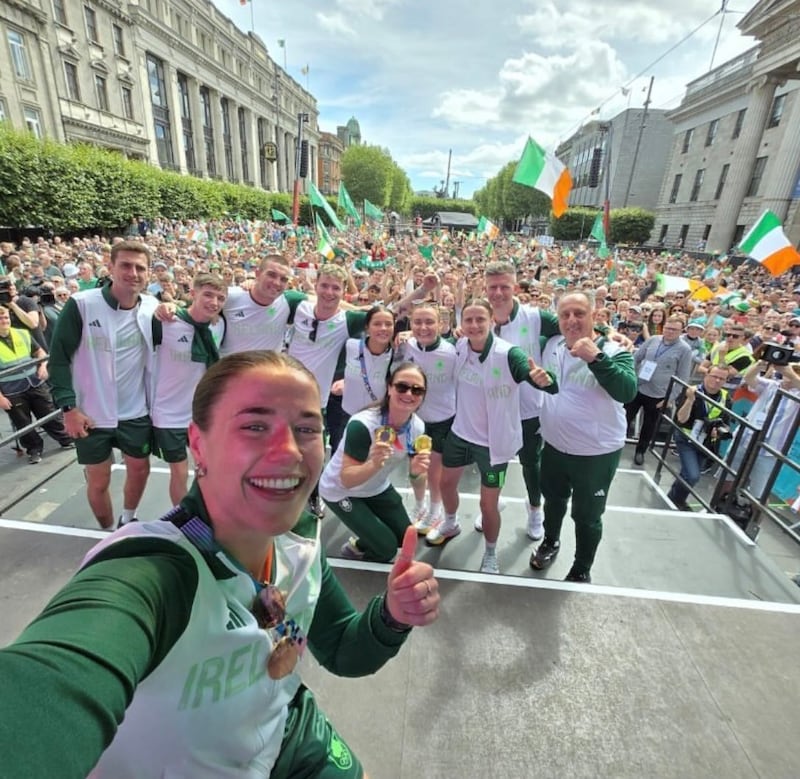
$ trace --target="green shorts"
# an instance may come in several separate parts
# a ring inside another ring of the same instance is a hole
[[[167,463],[175,463],[187,460],[187,455],[188,437],[187,430],[182,428],[163,428],[153,427],[153,454],[159,457]]]
[[[138,418],[119,422],[117,428],[92,428],[86,438],[75,438],[77,457],[79,464],[86,465],[100,464],[106,462],[111,456],[114,448],[120,449],[124,455],[137,459],[144,459],[150,455],[152,446],[152,427],[150,417],[146,416]]]
[[[456,468],[476,463],[481,476],[481,485],[493,488],[502,488],[505,481],[507,463],[496,465],[491,465],[489,448],[471,443],[460,438],[451,431],[446,440],[443,455],[442,463],[444,467]]]
[[[446,420],[438,422],[425,422],[425,432],[432,440],[432,450],[441,454],[444,450],[444,444],[453,422],[454,416]]]
[[[313,695],[306,687],[301,686],[289,705],[287,720],[280,752],[270,775],[270,779],[361,779],[364,774],[361,764],[319,708]]]

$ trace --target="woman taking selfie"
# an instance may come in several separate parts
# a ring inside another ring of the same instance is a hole
[[[411,626],[430,624],[438,615],[438,588],[429,566],[413,560],[415,535],[409,530],[386,587],[360,614],[353,608],[321,553],[318,520],[303,510],[324,461],[320,393],[314,377],[298,361],[273,352],[253,351],[227,356],[207,371],[196,388],[188,436],[197,478],[186,498],[159,521],[130,523],[90,550],[80,569],[14,644],[0,651],[0,740],[4,776],[145,779],[152,777],[363,777],[363,770],[322,713],[297,672],[305,649],[334,674],[353,676],[371,674],[398,652]]]

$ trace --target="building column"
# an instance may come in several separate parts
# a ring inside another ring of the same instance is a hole
[[[209,173],[207,165],[204,131],[204,114],[202,104],[200,97],[200,84],[195,78],[189,78],[188,81],[192,129],[195,152],[195,161],[196,169],[202,172],[203,176],[207,177]]]
[[[233,166],[233,173],[235,178],[238,183],[242,183],[244,178],[241,157],[240,129],[239,124],[239,104],[230,99],[228,103],[229,106],[232,140]]]
[[[735,164],[731,165],[728,177],[715,213],[711,230],[707,243],[707,251],[713,252],[726,253],[731,247],[743,201],[752,177],[754,167],[768,119],[774,96],[777,80],[769,76],[765,76],[750,84],[751,95],[740,136],[735,147]]]
[[[211,103],[211,111],[214,122],[214,148],[216,160],[216,172],[218,177],[223,180],[227,180],[227,169],[223,136],[224,134],[224,126],[221,103],[222,95],[219,91],[210,89],[209,96]]]
[[[787,94],[787,99],[792,101],[789,113],[784,112],[781,122],[787,129],[783,136],[783,142],[773,160],[770,160],[770,176],[765,179],[765,189],[763,197],[763,207],[774,212],[782,222],[785,222],[794,189],[800,175],[800,144],[796,139],[796,128],[800,127],[800,90],[795,90]]]
[[[173,151],[173,161],[182,174],[186,174],[188,170],[183,139],[183,132],[181,112],[181,100],[177,77],[177,69],[167,61],[163,61],[165,72],[165,80],[167,85],[170,122],[170,132]]]
[[[285,192],[287,178],[285,164],[285,153],[284,148],[285,140],[284,133],[281,131],[279,118],[276,118],[276,122],[274,130],[275,135],[274,139],[277,147],[277,159],[275,163],[275,169],[276,191],[281,192]]]

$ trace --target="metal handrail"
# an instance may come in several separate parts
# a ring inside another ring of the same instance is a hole
[[[40,364],[49,360],[49,354],[38,358],[32,358],[15,364],[15,365],[4,368],[0,368],[0,380],[6,375],[15,373],[23,369]]]

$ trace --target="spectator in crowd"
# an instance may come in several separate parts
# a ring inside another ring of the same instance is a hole
[[[578,292],[565,295],[558,303],[558,317],[561,335],[549,338],[543,350],[543,366],[557,377],[558,393],[544,396],[541,419],[544,444],[541,469],[541,481],[544,500],[544,540],[530,558],[530,566],[536,570],[544,570],[554,562],[560,550],[560,533],[570,496],[576,543],[575,558],[565,580],[577,582],[591,583],[591,569],[602,535],[602,519],[611,483],[615,474],[625,440],[626,426],[624,404],[633,400],[638,390],[632,355],[616,343],[604,337],[595,339],[592,313],[594,305],[589,294]]]
[[[666,397],[668,387],[673,376],[687,383],[691,375],[692,355],[690,348],[681,338],[684,321],[678,317],[669,317],[664,324],[662,334],[648,338],[635,352],[634,361],[637,373],[638,387],[636,396],[625,408],[628,428],[632,429],[638,412],[642,410],[642,421],[634,455],[634,463],[639,466],[644,465],[644,456],[657,430],[660,412],[677,396],[682,386],[674,384],[672,399]]]
[[[61,415],[46,419],[56,411],[47,383],[47,362],[32,363],[32,360],[46,357],[45,351],[33,341],[29,330],[12,328],[9,309],[0,305],[0,369],[4,372],[0,377],[0,408],[6,411],[15,429],[20,430],[33,424],[33,419],[44,420],[41,424],[47,433],[65,449],[74,448],[74,444],[66,430]],[[34,429],[20,435],[19,441],[27,453],[30,464],[41,463],[44,444],[38,432]],[[4,371],[16,369],[9,373]]]
[[[47,346],[42,330],[42,316],[37,302],[29,296],[19,294],[15,279],[10,276],[0,277],[0,305],[4,305],[8,309],[11,320],[11,327],[18,329],[23,328],[30,331],[33,342],[43,349]]]
[[[430,449],[428,439],[421,439],[425,425],[415,413],[425,397],[426,379],[420,368],[412,363],[400,363],[391,373],[386,391],[381,401],[351,415],[347,424],[342,444],[335,451],[320,480],[320,495],[338,518],[355,534],[343,546],[341,555],[350,559],[388,562],[393,559],[411,523],[400,495],[390,481],[391,472],[401,465],[407,468],[410,480],[424,480],[430,461]]]
[[[146,394],[147,375],[152,347],[151,318],[158,301],[143,294],[150,266],[150,249],[143,242],[117,242],[111,250],[111,285],[77,293],[66,302],[53,334],[50,365],[54,399],[63,412],[66,430],[76,441],[78,460],[85,468],[89,504],[99,524],[106,529],[113,527],[114,517],[109,489],[113,448],[121,449],[126,467],[122,523],[133,520],[148,478],[152,431]]]
[[[438,617],[439,593],[430,565],[414,560],[416,536],[410,529],[386,580],[386,590],[356,612],[323,555],[318,522],[303,512],[311,488],[320,475],[324,454],[319,390],[309,370],[282,355],[261,351],[227,357],[209,370],[196,389],[189,437],[198,475],[191,491],[162,521],[137,523],[122,529],[89,552],[79,571],[14,643],[0,651],[0,746],[6,776],[85,776],[118,778],[166,776],[334,776],[353,779],[364,776],[362,765],[319,708],[297,670],[306,646],[322,666],[341,676],[362,676],[374,673],[397,654],[413,626],[429,625]],[[51,734],[44,744],[40,737],[42,728]]]
[[[708,449],[719,440],[719,428],[727,422],[721,407],[730,408],[730,395],[723,386],[728,378],[728,369],[720,364],[710,366],[700,385],[691,385],[680,394],[676,402],[676,420],[681,429],[676,435],[675,441],[678,455],[680,459],[680,481],[676,479],[668,493],[668,497],[680,510],[689,511],[687,500],[691,489],[699,480],[707,456],[696,444],[706,445]],[[709,400],[720,405],[713,405]]]

